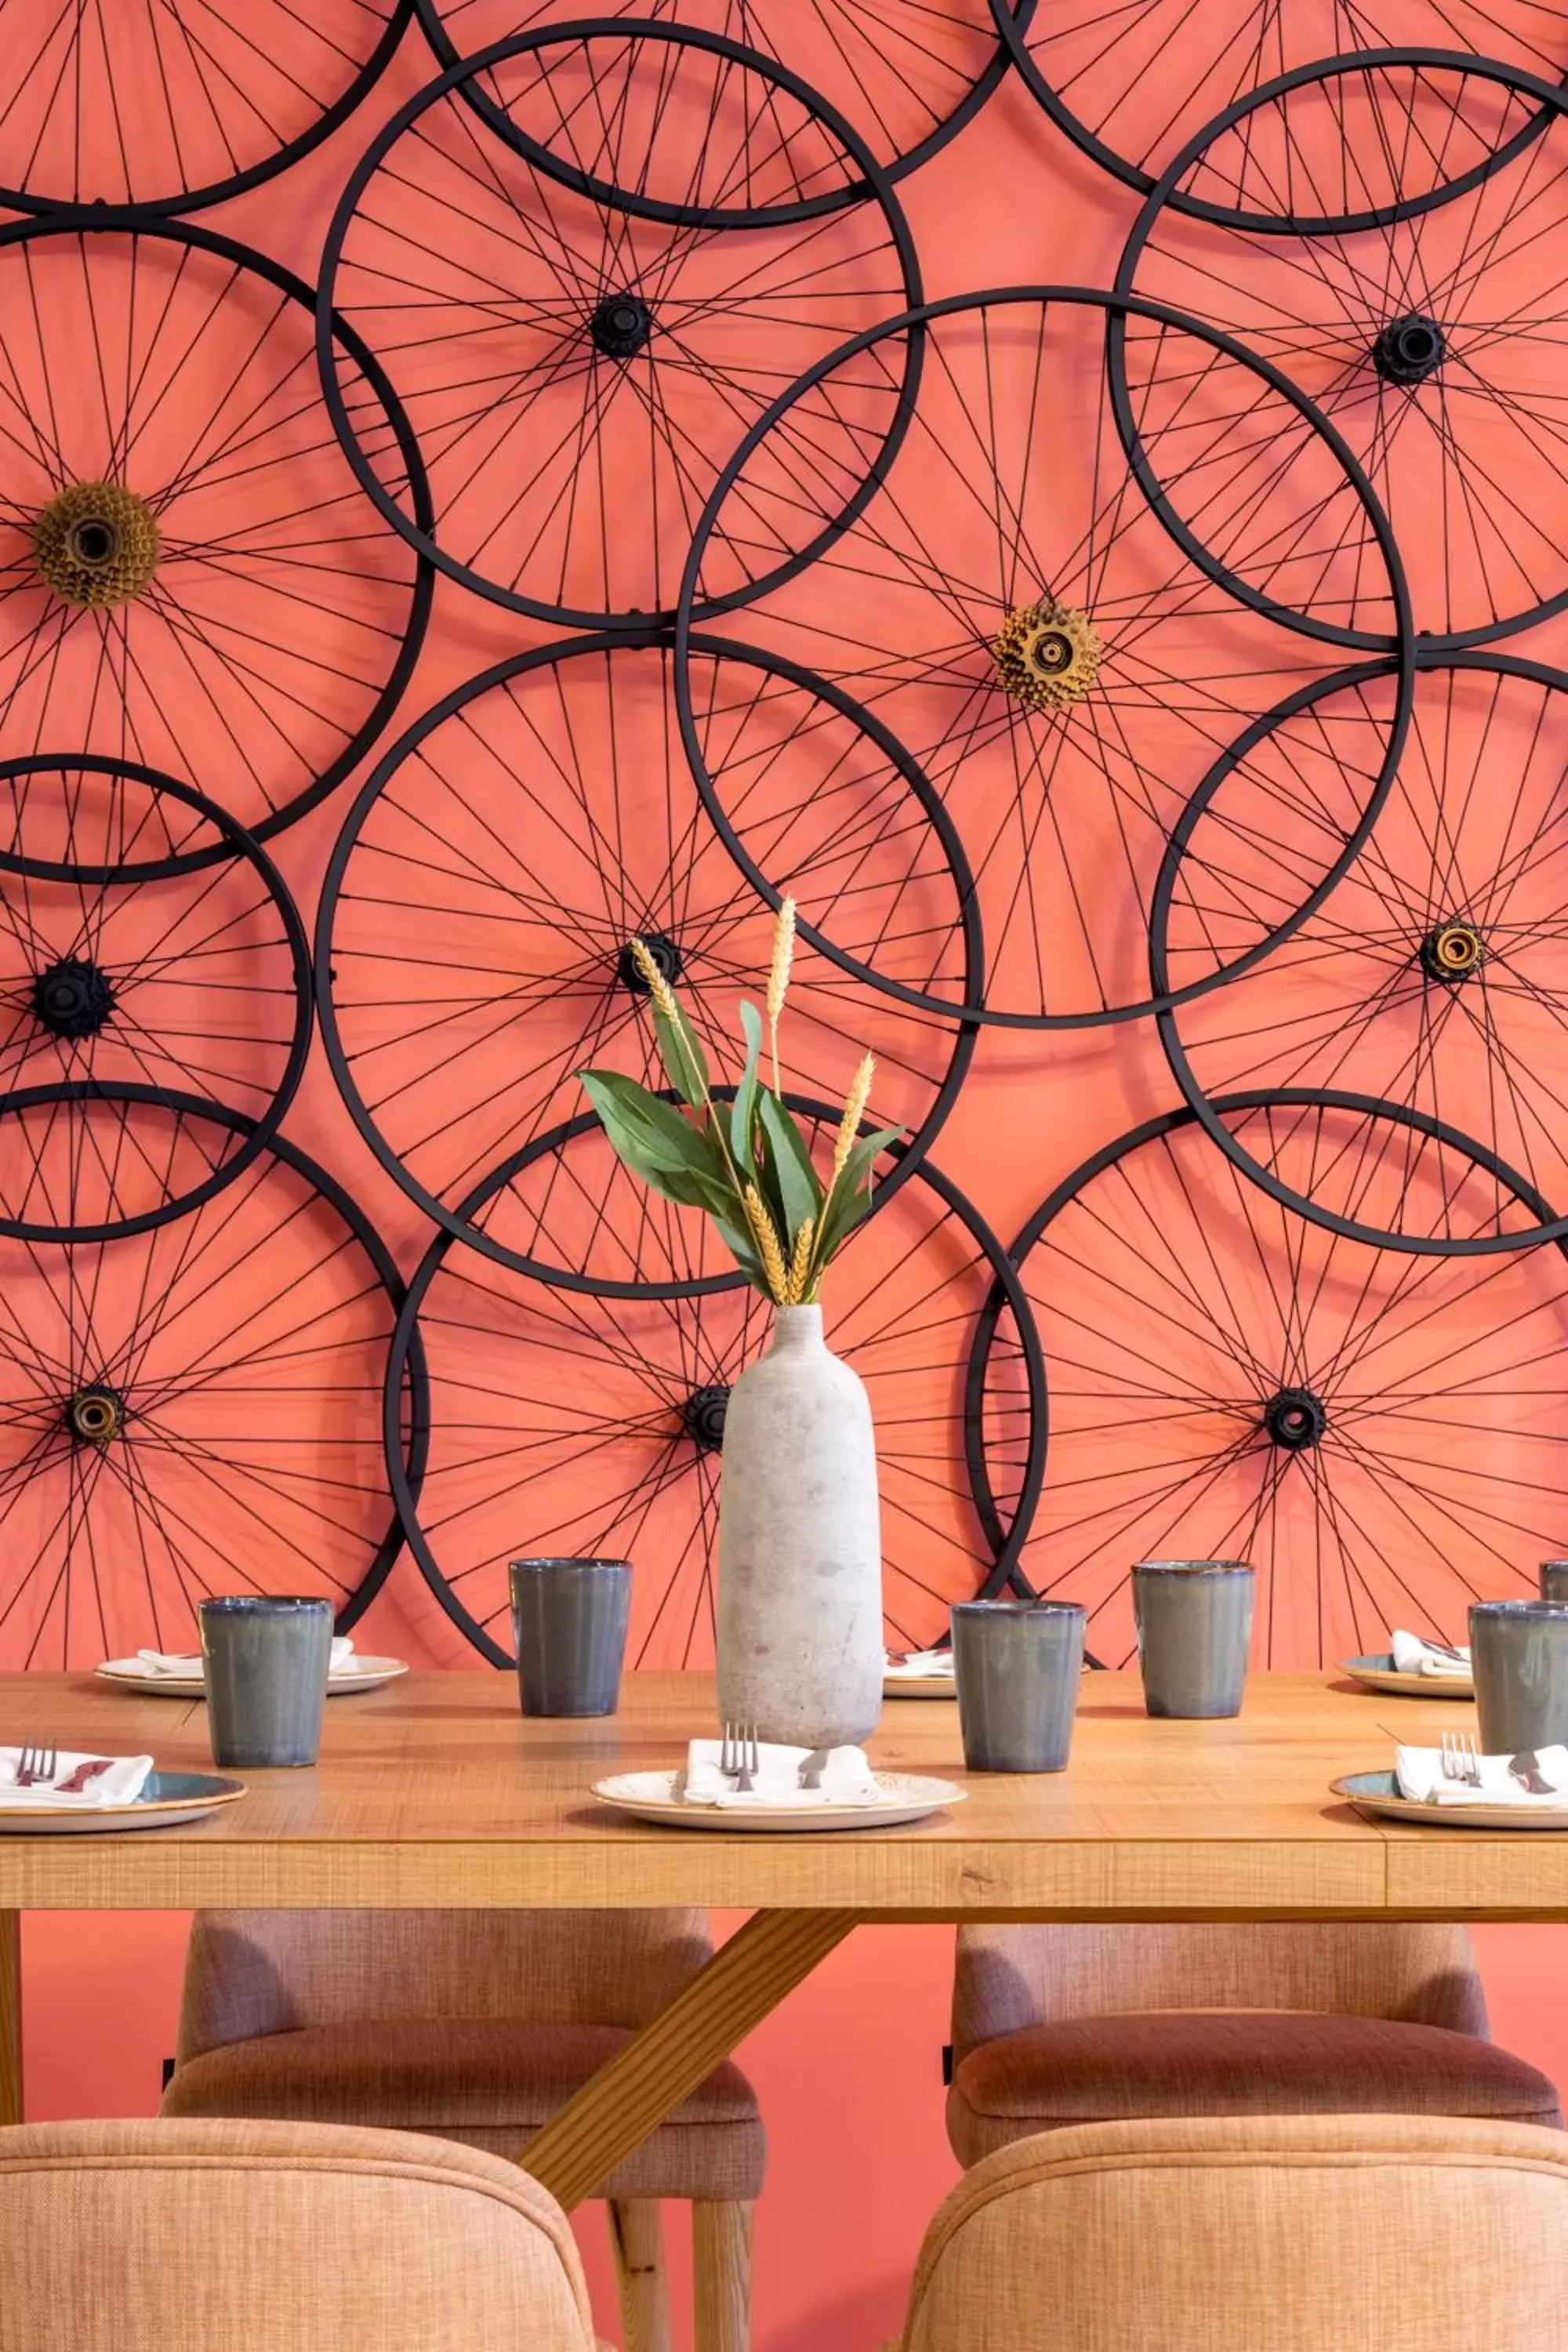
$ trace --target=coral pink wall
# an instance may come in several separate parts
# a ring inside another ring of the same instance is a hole
[[[921,2230],[954,2171],[942,2132],[940,2063],[950,1973],[950,1934],[901,1929],[858,1934],[760,2032],[743,2054],[762,2091],[774,2146],[758,2243],[758,2352],[868,2352],[894,2327]],[[1005,87],[985,114],[904,189],[931,294],[1036,278],[1108,283],[1131,213],[1126,196],[1069,150],[1016,87]],[[184,1924],[176,1917],[30,1916],[25,1939],[27,2102],[32,2116],[151,2112],[158,2096],[160,2060],[172,2050]],[[1121,1032],[1049,1040],[987,1038],[940,1158],[1003,1234],[1014,1231],[1047,1185],[1097,1143],[1172,1099],[1153,1038]],[[429,71],[423,49],[413,40],[369,108],[306,164],[226,211],[220,225],[311,275],[331,201],[373,124]],[[1568,2025],[1556,1992],[1568,1944],[1562,1930],[1488,1930],[1480,1940],[1498,2032],[1547,2069],[1568,2075]],[[298,1139],[353,1186],[406,1265],[423,1242],[416,1213],[370,1165],[319,1066],[289,1124]],[[523,626],[441,583],[430,642],[404,708],[412,714],[458,680],[530,640]],[[449,1666],[473,1664],[405,1562],[364,1627],[363,1644]],[[342,811],[342,796],[273,845],[306,912]],[[612,2326],[603,2261],[587,2223],[601,2315]],[[1032,1109],[1049,1094],[1049,1120]]]

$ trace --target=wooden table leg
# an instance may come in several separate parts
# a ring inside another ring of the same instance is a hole
[[[755,1913],[668,2004],[583,2087],[537,2137],[519,2161],[569,2210],[589,2197],[614,2169],[700,2084],[710,2073],[863,1919],[859,1911],[766,1911]]]
[[[22,2006],[20,1947],[21,1915],[18,1911],[0,1909],[0,2126],[20,2124],[23,2119],[22,2049]]]

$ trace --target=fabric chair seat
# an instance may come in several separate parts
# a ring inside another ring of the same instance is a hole
[[[363,2126],[429,2135],[499,2155],[516,2157],[572,2095],[633,2037],[626,2027],[486,2020],[400,2019],[311,2026],[236,2042],[183,2061],[171,2078],[162,2106],[164,2116],[249,2116]],[[727,2061],[615,2172],[602,2192],[611,2198],[749,2201],[761,2194],[766,2144],[755,2096],[741,2070]]]
[[[1557,2095],[1547,2076],[1492,2042],[1445,2028],[1360,2016],[1268,2011],[1235,2012],[1161,2011],[1083,2017],[1024,2029],[984,2042],[965,2054],[956,2067],[947,2109],[950,2141],[965,2167],[1032,2134],[1074,2125],[1143,2118],[1325,2113],[1374,2113],[1458,2116],[1562,2127]]]

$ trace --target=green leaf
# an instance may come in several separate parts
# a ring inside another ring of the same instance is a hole
[[[711,1210],[719,1201],[732,1213],[732,1190],[716,1181],[709,1144],[677,1108],[616,1072],[588,1071],[578,1074],[615,1151],[633,1172],[664,1196],[683,1204]]]
[[[756,1176],[752,1140],[759,1089],[757,1072],[763,1040],[763,1023],[756,1007],[747,1000],[740,1003],[740,1016],[746,1049],[745,1066],[730,1112],[730,1137],[731,1152],[743,1180]]]
[[[889,1129],[859,1138],[853,1146],[826,1207],[822,1232],[814,1254],[818,1269],[826,1265],[857,1224],[868,1215],[873,1201],[875,1161],[903,1133],[900,1129]]]
[[[809,1218],[815,1221],[820,1210],[823,1193],[805,1139],[790,1113],[770,1091],[763,1093],[760,1114],[784,1221],[781,1228],[787,1235],[786,1256],[793,1253],[798,1234]]]
[[[652,1010],[656,1040],[663,1066],[672,1086],[694,1108],[707,1102],[710,1091],[708,1069],[702,1048],[677,999],[677,1020],[672,1023],[654,1003]]]

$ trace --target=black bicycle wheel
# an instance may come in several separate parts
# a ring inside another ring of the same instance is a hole
[[[0,205],[35,215],[71,205],[134,208],[144,215],[184,213],[224,201],[268,180],[318,145],[358,107],[396,48],[411,13],[409,0],[318,0],[307,10],[288,0],[247,0],[237,8],[199,0],[6,0],[0,16],[6,57],[6,96],[0,116]]]
[[[395,1398],[399,1350],[422,1337],[431,1375],[431,1448],[419,1496],[388,1451],[410,1547],[446,1612],[491,1664],[509,1664],[507,1570],[512,1557],[552,1554],[630,1558],[635,1570],[629,1662],[645,1666],[694,1666],[711,1659],[712,1578],[724,1416],[731,1384],[766,1343],[770,1309],[752,1290],[712,1291],[710,1272],[723,1248],[706,1222],[663,1213],[665,1203],[605,1198],[603,1139],[592,1117],[574,1120],[494,1172],[463,1206],[474,1223],[534,1223],[546,1203],[563,1256],[574,1244],[622,1249],[675,1297],[597,1297],[530,1282],[437,1235],[412,1277],[388,1373],[388,1403]],[[920,1647],[944,1633],[952,1601],[1004,1588],[1018,1555],[1043,1458],[1043,1420],[1018,1438],[1020,1507],[1011,1537],[995,1549],[983,1539],[968,1484],[963,1374],[978,1318],[998,1286],[1008,1299],[1014,1385],[1041,1404],[1039,1353],[1027,1305],[1002,1248],[971,1204],[929,1161],[859,1231],[831,1276],[829,1340],[865,1380],[879,1430],[887,1636],[892,1648]],[[605,1225],[624,1211],[624,1230],[606,1238]]]
[[[709,31],[753,48],[794,68],[854,125],[890,179],[896,181],[936,154],[976,113],[1007,71],[1007,56],[990,16],[989,0],[873,0],[870,6],[822,0],[805,12],[783,0],[618,0],[594,12],[600,17],[632,15]],[[420,21],[440,64],[447,66],[505,37],[583,16],[574,0],[416,0]],[[495,124],[498,110],[488,107],[485,117]],[[852,201],[857,192],[847,188],[840,201]]]
[[[1568,1235],[1568,1108],[1560,1081],[1568,1003],[1560,964],[1568,926],[1568,677],[1540,665],[1474,654],[1421,669],[1399,775],[1359,856],[1337,888],[1264,969],[1160,1024],[1172,1069],[1199,1119],[1241,1170],[1298,1213],[1354,1240],[1421,1253],[1486,1255]],[[1331,751],[1336,713],[1387,684],[1369,667],[1318,689],[1236,761],[1221,761],[1178,824],[1153,901],[1151,982],[1161,987],[1226,961],[1226,930],[1237,913],[1249,929],[1261,906],[1290,902],[1294,885],[1281,844],[1317,834],[1319,855],[1343,839],[1358,811],[1354,779],[1341,778]],[[1323,1202],[1256,1152],[1269,1132],[1226,1119],[1209,1099],[1242,1087],[1339,1087],[1463,1129],[1550,1204],[1543,1223],[1521,1222],[1513,1181],[1498,1180],[1493,1218],[1453,1231],[1405,1223],[1405,1202],[1394,1197],[1395,1223],[1385,1228],[1345,1194],[1338,1170]]]
[[[10,1161],[0,1233],[37,1239],[100,1238],[122,1228],[108,1172],[94,1162],[93,1140],[102,1123],[100,1087],[122,1082],[244,1118],[241,1127],[213,1129],[211,1163],[193,1182],[171,1183],[154,1199],[139,1178],[136,1223],[143,1227],[185,1213],[232,1182],[268,1144],[296,1091],[312,1034],[310,963],[303,926],[280,876],[247,832],[195,790],[145,770],[105,762],[37,760],[0,765],[0,1160]],[[148,862],[163,863],[177,843],[175,878],[142,879]],[[60,1086],[40,1130],[36,1088]],[[26,1182],[21,1163],[37,1146],[37,1186]],[[17,1097],[31,1112],[13,1126],[6,1115]]]
[[[395,529],[450,575],[508,609],[585,627],[670,614],[693,516],[711,486],[721,453],[795,373],[858,327],[920,295],[915,251],[896,197],[860,140],[798,77],[740,45],[663,23],[609,19],[525,35],[453,67],[405,105],[373,142],[347,185],[327,236],[321,289],[321,366],[328,405],[357,478]],[[435,519],[418,513],[379,414],[361,418],[329,331],[333,316],[348,320],[379,356],[419,437]],[[823,464],[854,462],[858,485],[878,451],[835,425],[813,446]],[[490,135],[463,96],[481,87],[505,106],[510,138]],[[790,569],[807,562],[821,530],[790,551]]]
[[[1305,1222],[1240,1174],[1184,1108],[1159,1116],[1104,1148],[1048,1194],[1012,1247],[1044,1348],[1050,1409],[1047,1474],[1020,1563],[1039,1591],[1087,1603],[1092,1648],[1115,1664],[1133,1654],[1129,1570],[1140,1558],[1248,1558],[1258,1573],[1254,1660],[1275,1668],[1313,1667],[1383,1647],[1393,1626],[1461,1639],[1470,1600],[1534,1591],[1536,1561],[1559,1542],[1568,1406],[1557,1371],[1568,1337],[1568,1265],[1558,1247],[1479,1261],[1375,1250]],[[1300,1090],[1224,1097],[1216,1108],[1240,1129],[1271,1128],[1269,1158],[1338,1171],[1344,1193],[1405,1194],[1407,1225],[1420,1199],[1433,1225],[1490,1224],[1509,1173],[1477,1144],[1412,1112],[1386,1108],[1375,1151],[1364,1138],[1377,1107],[1352,1094]],[[1005,1330],[1005,1304],[979,1330],[973,1379],[987,1395],[971,1468],[989,1532],[1005,1531],[1016,1479],[1007,1446],[1012,1370],[993,1396],[985,1350],[993,1324]],[[1522,1180],[1515,1180],[1520,1226],[1540,1225],[1546,1207]],[[1412,1165],[1408,1141],[1418,1135],[1430,1146]]]
[[[1172,824],[1225,742],[1330,663],[1316,643],[1352,591],[1382,579],[1381,622],[1403,667],[1411,659],[1401,561],[1376,500],[1339,438],[1280,373],[1209,328],[1165,307],[1073,288],[1035,288],[952,298],[882,323],[807,373],[757,422],[724,470],[698,525],[683,585],[679,651],[697,611],[745,600],[747,640],[784,653],[851,696],[902,744],[947,810],[973,876],[988,951],[984,1001],[963,1008],[985,1023],[1031,1029],[1102,1025],[1151,1010],[1144,948],[1147,904]],[[1133,446],[1208,529],[1223,586],[1177,547],[1118,440],[1105,362],[1108,324],[1180,354],[1140,408]],[[763,804],[737,807],[725,740],[679,660],[676,682],[685,742],[705,803],[743,873],[776,900]],[[897,448],[851,522],[828,525],[857,477],[804,468],[794,419],[799,412],[851,417],[869,440],[907,416]],[[1362,751],[1370,819],[1397,761],[1408,685]],[[821,516],[826,541],[809,571],[775,585],[769,568]],[[1266,462],[1292,528],[1233,491]],[[831,930],[812,930],[811,942],[854,975],[889,984]],[[920,833],[889,797],[889,864]],[[1354,855],[1347,845],[1338,864],[1305,883],[1298,920]],[[912,408],[904,373],[915,333],[925,346]],[[1246,959],[1264,954],[1290,924],[1254,933]],[[952,1012],[953,1003],[905,989],[903,1001]]]
[[[995,23],[1026,86],[1052,120],[1100,166],[1140,193],[1151,190],[1176,153],[1207,124],[1274,77],[1326,58],[1384,48],[1413,37],[1436,50],[1498,59],[1555,82],[1568,71],[1568,11],[1552,0],[1328,0],[1322,7],[1279,6],[1276,0],[1142,0],[1135,11],[1105,7],[1091,0],[991,0]],[[1483,156],[1454,152],[1443,165],[1444,185],[1462,188],[1490,167]],[[1375,126],[1346,124],[1345,143],[1366,158],[1381,144]],[[1225,198],[1184,190],[1175,200],[1184,210],[1226,210]]]
[[[1242,99],[1173,161],[1135,222],[1119,267],[1118,287],[1188,304],[1286,371],[1344,436],[1401,538],[1425,652],[1495,641],[1568,607],[1568,470],[1559,393],[1568,348],[1568,299],[1543,257],[1568,230],[1568,93],[1507,66],[1404,50],[1307,67]],[[1382,619],[1355,594],[1339,616],[1344,645],[1375,648]],[[1112,355],[1128,372],[1134,407],[1148,396],[1148,370],[1166,361],[1150,350]],[[1450,185],[1452,166],[1474,154],[1489,160],[1460,195]],[[1201,219],[1175,203],[1179,195],[1230,198]],[[1182,515],[1188,551],[1203,561],[1203,528]]]
[[[764,1002],[774,919],[711,831],[686,768],[678,735],[667,639],[649,632],[574,639],[512,658],[452,691],[393,745],[362,789],[328,864],[317,929],[322,1031],[333,1073],[360,1131],[391,1173],[437,1222],[488,1255],[551,1281],[582,1271],[529,1252],[514,1255],[458,1208],[486,1171],[584,1108],[579,1070],[606,1066],[662,1087],[646,985],[630,945],[641,937],[679,991],[716,1073],[739,1077],[738,999]],[[845,698],[781,663],[720,638],[700,638],[691,648],[706,705],[723,709],[734,768],[746,764],[771,799],[786,773],[792,800],[780,833],[781,871],[806,917],[849,937],[879,970],[963,1002],[977,990],[982,962],[978,917],[935,808],[917,889],[879,864],[869,835],[890,772],[905,821],[921,781],[900,772],[897,748]],[[912,1146],[889,1180],[901,1183],[946,1119],[973,1055],[973,1024],[933,1022],[803,947],[792,974],[780,1068],[795,1091],[843,1100],[863,1050],[878,1059],[875,1124],[902,1128]]]
[[[253,1591],[328,1594],[347,1630],[380,1587],[402,1541],[390,1505],[383,1454],[383,1397],[387,1353],[403,1293],[390,1255],[342,1187],[295,1147],[277,1137],[220,1198],[136,1237],[47,1246],[6,1238],[0,1244],[0,1655],[14,1667],[82,1668],[145,1645],[175,1652],[195,1647],[195,1603],[211,1593]],[[199,1130],[246,1123],[199,1100],[130,1087],[97,1090],[110,1149],[163,1166],[190,1150]],[[405,1488],[417,1492],[427,1426],[421,1358],[405,1346],[393,1412]],[[62,1089],[38,1089],[40,1118]]]
[[[48,751],[136,763],[191,780],[262,839],[330,792],[374,740],[410,672],[429,609],[431,572],[395,533],[384,530],[342,459],[313,378],[311,289],[266,257],[192,223],[106,226],[28,220],[0,229],[0,761]],[[417,453],[384,383],[348,329],[337,343],[422,504]]]

